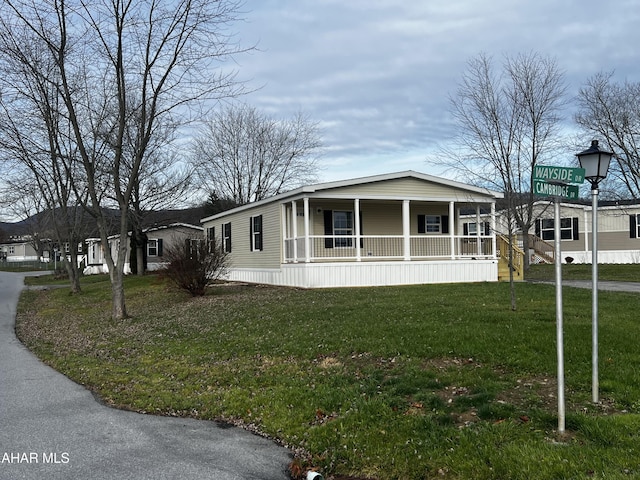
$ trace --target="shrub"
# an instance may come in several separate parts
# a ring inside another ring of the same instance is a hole
[[[205,294],[206,287],[226,274],[227,270],[227,254],[222,249],[218,242],[207,242],[202,239],[187,239],[182,242],[172,242],[164,252],[168,262],[162,273],[180,288],[187,291],[193,296],[201,296]]]

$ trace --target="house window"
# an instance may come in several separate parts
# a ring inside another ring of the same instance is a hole
[[[222,224],[222,240],[223,250],[226,254],[231,252],[231,224],[229,221],[228,223]]]
[[[206,239],[208,247],[208,253],[213,253],[215,250],[215,227],[208,227],[206,233]]]
[[[83,253],[83,243],[82,242],[78,243],[78,245],[77,252],[79,253]]]
[[[149,239],[147,242],[147,256],[151,257],[152,256],[156,256],[160,257],[163,256],[163,239]]]
[[[427,233],[436,234],[440,233],[443,234],[449,233],[449,228],[448,224],[449,220],[449,215],[417,215],[418,234],[423,234]]]
[[[578,217],[560,218],[560,230],[561,240],[579,240],[578,221]],[[536,235],[546,241],[551,241],[555,240],[554,219],[540,219],[536,221]]]
[[[463,235],[473,236],[477,235],[477,222],[467,222],[469,223],[464,223],[463,228]],[[484,235],[486,236],[490,235],[490,226],[489,222],[480,222],[480,235]]]
[[[333,236],[348,236],[349,238],[335,238],[335,247],[352,247],[353,243],[353,239],[351,237],[354,235],[353,230],[353,212],[349,211],[333,211]]]
[[[262,219],[262,215],[258,215],[260,216],[250,217],[250,245],[251,251],[261,251],[263,248],[263,238]]]
[[[632,214],[634,215],[630,215],[630,238],[640,238],[640,214]]]
[[[158,240],[156,239],[149,239],[147,245],[147,255],[151,257],[152,256],[158,256]]]
[[[200,255],[200,248],[201,240],[197,239],[188,239],[187,238],[186,243],[188,250],[190,259],[199,259]]]
[[[425,233],[441,233],[441,217],[438,215],[425,215]]]
[[[9,250],[8,253],[12,255],[15,254],[15,247],[13,246],[9,246],[8,249]]]

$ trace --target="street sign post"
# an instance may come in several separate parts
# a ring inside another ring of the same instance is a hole
[[[565,433],[565,398],[563,320],[562,294],[561,253],[560,199],[578,199],[579,187],[575,184],[582,184],[585,179],[585,169],[581,168],[546,166],[535,166],[532,179],[532,190],[535,195],[554,197],[554,236],[555,258],[556,308],[556,329],[558,402],[558,433]]]

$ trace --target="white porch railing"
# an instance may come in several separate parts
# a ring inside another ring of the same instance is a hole
[[[401,235],[372,235],[362,236],[358,238],[354,236],[309,236],[308,241],[303,237],[284,239],[285,263],[311,261],[309,262],[341,260],[402,260],[406,258],[405,251],[405,238]],[[458,235],[420,235],[409,237],[409,260],[475,258],[479,259],[496,258],[494,236]],[[310,251],[308,256],[306,249],[308,243]]]

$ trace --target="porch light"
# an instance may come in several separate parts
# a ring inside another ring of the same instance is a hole
[[[598,140],[592,140],[590,148],[581,152],[576,155],[581,167],[585,169],[585,177],[591,184],[593,189],[597,189],[599,182],[607,176],[609,166],[613,153],[601,150],[598,145]]]
[[[598,248],[598,224],[597,220],[598,200],[598,192],[599,182],[607,176],[609,166],[613,153],[611,152],[600,150],[597,140],[592,140],[590,148],[580,153],[576,154],[581,167],[585,169],[585,178],[591,183],[592,201],[592,399],[595,404],[599,402],[598,357],[598,262],[597,258]]]

